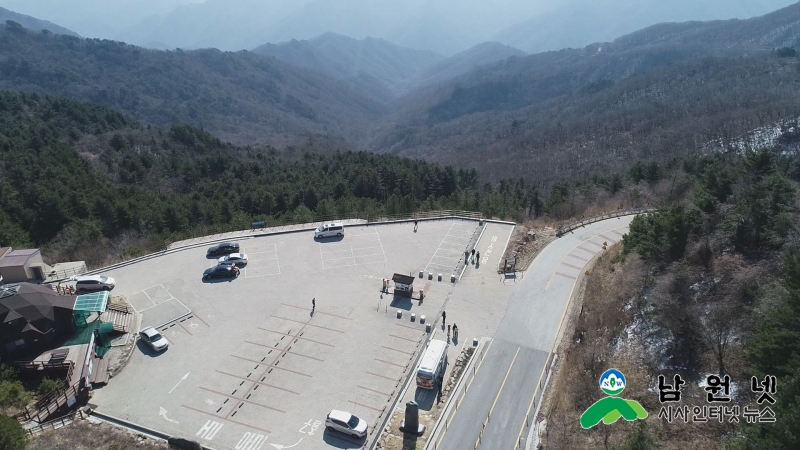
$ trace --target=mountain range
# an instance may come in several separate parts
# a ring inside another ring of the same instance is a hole
[[[339,149],[367,150],[454,164],[460,168],[479,168],[485,178],[524,177],[546,184],[567,178],[611,170],[633,159],[660,159],[692,154],[713,141],[734,139],[758,128],[800,116],[799,64],[792,48],[800,45],[800,3],[754,19],[658,24],[601,44],[530,55],[499,43],[487,42],[449,57],[427,51],[404,48],[381,39],[354,39],[329,32],[306,41],[297,40],[257,47],[254,51],[224,52],[216,50],[156,51],[112,41],[86,40],[64,35],[34,33],[7,27],[0,28],[0,88],[71,97],[113,107],[144,122],[159,126],[183,122],[198,126],[229,142],[246,145],[299,146],[303,151],[324,152]]]

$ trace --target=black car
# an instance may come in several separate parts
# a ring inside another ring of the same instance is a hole
[[[226,255],[232,253],[238,253],[240,248],[238,243],[224,242],[211,247],[207,251],[207,256],[211,256]]]
[[[218,266],[211,268],[205,270],[203,274],[203,279],[235,278],[238,274],[238,270],[232,265],[218,265]]]

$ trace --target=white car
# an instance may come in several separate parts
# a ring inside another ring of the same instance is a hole
[[[223,264],[223,263],[235,265],[242,265],[247,264],[248,258],[246,254],[240,253],[232,253],[232,254],[221,257],[218,259],[218,263]]]
[[[165,351],[168,347],[168,343],[167,339],[162,336],[155,328],[151,327],[146,327],[140,331],[140,335],[142,340],[152,349],[157,352]]]
[[[90,276],[74,276],[69,279],[75,282],[75,289],[79,292],[92,292],[105,290],[109,291],[115,288],[115,280],[114,278],[101,275],[92,275]]]
[[[334,430],[351,435],[357,438],[364,438],[367,434],[367,422],[347,412],[336,410],[332,410],[328,415],[326,419],[326,428],[329,430]]]

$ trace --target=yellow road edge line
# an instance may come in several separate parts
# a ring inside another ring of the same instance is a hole
[[[516,360],[521,347],[518,347],[514,357],[511,364],[508,369],[497,395],[495,399],[489,412],[490,417],[499,398],[504,388],[504,386]]]

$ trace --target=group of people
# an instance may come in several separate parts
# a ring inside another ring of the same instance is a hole
[[[453,337],[456,341],[458,338],[458,328],[455,322],[452,326]],[[446,324],[446,311],[442,311],[442,326],[444,330],[444,328]],[[447,331],[448,343],[450,339],[451,330],[451,326],[447,325]]]
[[[473,248],[471,251],[472,256],[473,264],[478,265],[480,260],[480,252]]]
[[[75,295],[76,291],[74,287],[70,286],[65,286],[58,285],[55,289],[59,294],[64,295]]]

